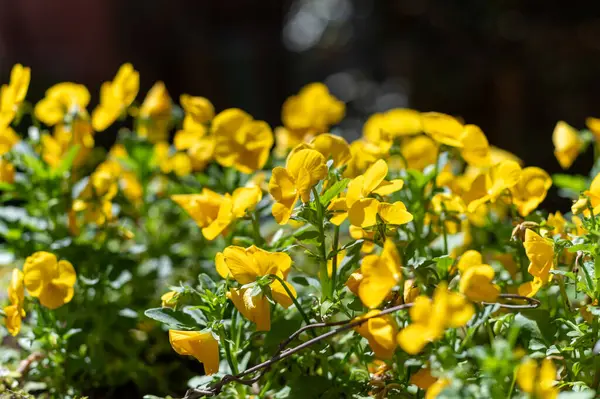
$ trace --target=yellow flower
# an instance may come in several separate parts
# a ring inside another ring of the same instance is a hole
[[[304,138],[308,136],[315,136],[318,134],[327,132],[331,126],[340,122],[344,115],[345,111],[345,104],[330,94],[328,89],[323,83],[312,83],[303,87],[297,95],[291,96],[284,102],[282,109],[282,120],[285,128]]]
[[[445,378],[440,378],[442,379],[439,379],[428,388],[424,399],[436,399],[441,392],[448,386],[449,386],[451,382],[449,379]]]
[[[592,132],[597,142],[600,138],[600,118],[597,118],[589,117],[587,118],[586,119],[586,125],[591,132]]]
[[[356,140],[350,144],[350,150],[352,157],[345,170],[342,176],[349,178],[354,178],[363,173],[378,160],[388,156],[388,152],[383,150],[378,146],[363,140]]]
[[[548,190],[552,184],[552,179],[543,169],[536,167],[527,167],[522,170],[519,180],[516,185],[510,188],[513,202],[516,206],[520,214],[525,217],[539,206],[539,205],[545,198]]]
[[[426,390],[438,380],[438,379],[432,376],[429,367],[419,369],[419,371],[411,375],[410,379],[410,383],[417,386],[421,389]]]
[[[436,162],[438,151],[438,147],[435,141],[425,135],[421,135],[402,142],[400,149],[400,151],[407,164],[406,168],[419,170],[423,170],[427,165],[432,165]]]
[[[23,267],[24,279],[24,284],[31,296],[39,299],[40,303],[44,306],[50,309],[55,309],[71,301],[74,294],[74,287],[76,280],[76,273],[71,263],[65,260],[58,261],[54,254],[47,252],[36,252],[27,258]]]
[[[106,162],[99,165],[92,175],[77,199],[73,203],[73,211],[78,212],[85,211],[85,220],[91,223],[102,225],[108,221],[112,220],[112,205],[111,201],[116,195],[118,191],[118,176],[121,172],[120,169],[116,169],[117,164],[113,162]]]
[[[215,112],[213,104],[207,99],[203,97],[187,95],[183,93],[180,97],[180,102],[186,114],[186,119],[188,119],[199,125],[205,124],[214,118]]]
[[[237,189],[231,194],[220,195],[206,188],[204,188],[200,194],[192,194],[174,195],[170,198],[181,206],[194,220],[202,230],[203,236],[208,240],[213,240],[227,228],[234,220],[242,218],[258,204],[262,198],[262,191],[257,187],[242,187]]]
[[[15,175],[15,170],[14,165],[13,165],[4,159],[0,158],[0,182],[3,182],[11,184],[14,183]]]
[[[171,118],[172,102],[168,92],[163,82],[158,80],[152,87],[147,94],[139,110],[139,120],[137,132],[142,137],[146,137],[149,141],[154,143],[168,139],[168,125]]]
[[[544,229],[545,233],[544,235],[554,236],[555,235],[559,235],[564,237],[566,232],[567,222],[560,211],[556,211],[554,214],[550,213],[547,218],[546,222],[546,226],[553,227],[553,229]]]
[[[483,264],[483,258],[480,252],[473,250],[468,250],[463,253],[459,260],[457,264],[457,268],[461,274],[464,274],[471,266]]]
[[[346,286],[353,294],[358,296],[358,294],[361,281],[362,283],[363,276],[359,268],[358,270],[352,273],[351,274],[348,278],[345,284]]]
[[[331,159],[333,160],[333,166],[337,168],[346,164],[352,157],[348,143],[341,137],[326,133],[316,136],[310,143],[303,143],[298,145],[290,152],[289,156],[291,156],[295,153],[303,149],[312,149],[317,151],[323,155],[326,160]]]
[[[453,147],[462,147],[463,143],[461,140],[464,128],[462,124],[456,118],[442,113],[434,112],[429,112],[425,113],[422,113],[421,116],[423,131],[433,139],[440,144],[444,144]]]
[[[426,214],[426,222],[432,224],[435,231],[439,231],[441,222],[443,220],[445,230],[447,234],[455,234],[460,230],[461,222],[458,217],[466,212],[466,207],[461,197],[450,193],[438,193],[433,196],[430,203],[430,209],[431,213]]]
[[[174,299],[178,292],[174,291],[169,291],[161,296],[161,306],[171,308],[175,306],[176,302],[176,300]]]
[[[94,146],[94,139],[91,125],[88,120],[77,118],[68,124],[60,123],[55,125],[52,135],[46,134],[42,135],[41,139],[43,160],[53,169],[59,166],[64,157],[73,146],[78,145],[77,154],[73,161],[73,169],[83,165],[88,159],[90,153]]]
[[[30,67],[24,67],[20,64],[15,64],[12,69],[9,84],[0,86],[0,130],[10,124],[16,115],[27,94],[30,81]]]
[[[478,126],[470,124],[465,125],[460,138],[462,145],[460,149],[461,157],[470,165],[478,167],[485,167],[490,166],[491,159],[490,156],[490,149],[488,141],[484,133]]]
[[[173,349],[179,354],[192,356],[204,365],[204,370],[206,375],[211,375],[219,371],[219,349],[217,340],[210,331],[191,331],[169,330],[169,340]]]
[[[500,294],[500,290],[498,286],[492,283],[495,275],[494,269],[490,266],[486,264],[479,264],[468,267],[466,271],[461,275],[459,287],[459,291],[473,301],[482,302],[495,302]]]
[[[180,97],[180,101],[186,113],[183,123],[183,129],[178,131],[175,135],[174,140],[174,146],[179,151],[186,151],[191,162],[191,166],[194,171],[202,171],[213,158],[215,147],[215,141],[213,136],[206,136],[207,128],[205,124],[214,118],[214,108],[210,101],[202,97],[193,97],[185,94]]]
[[[22,318],[26,317],[26,313],[23,308],[24,300],[24,275],[19,269],[13,269],[10,283],[8,289],[8,298],[11,304],[5,307],[4,308],[6,326],[8,331],[12,336],[16,336],[20,332]]]
[[[376,255],[369,255],[364,258],[361,265],[361,270],[363,277],[358,290],[360,298],[364,305],[370,308],[374,308],[380,305],[386,297],[390,294],[392,290],[402,279],[401,264],[400,256],[392,239],[386,239],[383,250],[380,256]]]
[[[360,227],[351,225],[349,228],[349,233],[351,238],[355,240],[364,239],[364,241],[361,248],[361,252],[366,253],[371,253],[375,248],[375,243],[373,242],[375,234],[375,231],[366,231]]]
[[[303,149],[291,155],[288,159],[285,168],[281,167],[274,167],[269,184],[269,192],[276,202],[273,204],[272,213],[276,221],[280,224],[286,224],[291,216],[292,210],[300,197],[306,204],[310,199],[311,188],[327,175],[327,167],[325,163],[325,159],[322,154],[315,150],[309,149]]]
[[[486,194],[482,197],[470,202],[468,206],[468,211],[473,212],[481,205],[488,202],[495,202],[499,196],[503,194],[506,190],[511,188],[517,184],[521,175],[521,168],[518,163],[508,160],[507,161],[503,161],[491,167],[486,176]]]
[[[553,399],[558,397],[558,390],[555,386],[556,376],[556,368],[550,359],[543,359],[539,368],[535,359],[527,359],[518,367],[516,379],[520,389],[536,398],[543,399]]]
[[[590,185],[590,188],[583,193],[589,200],[589,204],[592,207],[594,216],[600,212],[600,173],[595,176]],[[573,205],[572,210],[574,214],[581,212],[583,210],[584,214],[590,213],[587,210],[588,203],[584,199],[582,203],[581,197],[579,202]]]
[[[239,171],[248,174],[262,168],[268,160],[270,150],[273,144],[273,134],[267,122],[254,120],[250,115],[239,109],[232,108],[220,112],[213,120],[211,130],[215,140],[214,157],[219,164],[226,167],[233,167]]]
[[[92,114],[92,125],[96,131],[103,131],[122,115],[135,99],[139,90],[139,72],[135,70],[129,62],[120,67],[113,81],[103,83],[100,90],[100,103],[94,110]]]
[[[427,343],[432,342],[440,338],[446,328],[457,328],[463,326],[470,320],[474,313],[474,307],[466,299],[463,295],[448,291],[446,283],[440,283],[436,288],[434,293],[433,300],[425,296],[420,296],[415,299],[413,307],[408,311],[411,318],[411,324],[399,332],[397,336],[398,344],[409,354],[414,355],[420,352],[424,348]]]
[[[494,146],[490,146],[490,151],[491,165],[495,165],[503,161],[509,160],[518,163],[519,165],[523,165],[523,161],[515,155],[507,151]]]
[[[388,168],[387,163],[383,160],[379,160],[369,167],[365,173],[356,177],[348,184],[348,188],[346,196],[332,201],[329,209],[336,211],[331,220],[332,223],[339,225],[350,215],[350,220],[353,225],[363,227],[368,227],[376,224],[375,214],[379,213],[381,207],[385,208],[381,215],[383,218],[383,212],[391,215],[391,212],[400,212],[404,204],[398,201],[393,209],[376,200],[367,197],[372,194],[383,196],[389,195],[400,190],[403,186],[403,180],[399,179],[395,179],[390,181],[385,180],[388,173]],[[404,224],[411,220],[402,221],[410,215],[404,206],[404,214],[400,215],[402,220],[393,219],[397,222],[391,224]],[[365,212],[368,207],[369,211]]]
[[[534,277],[533,281],[523,283],[519,288],[519,294],[531,297],[535,295],[543,285],[551,281],[552,277],[550,271],[554,269],[554,250],[552,242],[542,237],[530,229],[526,229],[525,236],[524,246],[526,254],[530,261],[528,272]]]
[[[415,280],[411,279],[409,279],[405,281],[403,289],[403,297],[404,303],[410,303],[414,302],[417,297],[419,296],[420,292],[420,291],[419,287],[415,284]]]
[[[405,224],[413,220],[413,216],[407,210],[406,206],[400,201],[392,203],[382,202],[372,198],[367,198],[356,202],[352,207],[348,213],[350,223],[355,226],[359,226],[363,228],[374,226],[377,224],[378,218],[385,224],[394,225],[400,225]]]
[[[394,139],[398,137],[419,134],[422,130],[421,116],[419,112],[411,109],[396,108],[382,113],[373,114],[366,122],[363,128],[363,137],[368,141],[388,151],[391,146]]]
[[[67,116],[83,116],[83,119],[87,119],[87,113],[86,108],[90,100],[90,94],[86,87],[80,84],[68,82],[63,82],[55,85],[48,89],[45,94],[45,98],[38,102],[33,110],[36,118],[45,124],[51,126],[63,122],[67,122]]]
[[[382,359],[391,359],[397,347],[397,343],[395,339],[398,329],[398,327],[393,317],[386,315],[380,317],[371,317],[380,313],[380,310],[372,310],[363,316],[358,317],[354,320],[359,320],[370,317],[367,321],[354,328],[362,337],[366,338],[376,357]]]
[[[240,284],[245,285],[256,282],[259,277],[275,275],[285,281],[291,268],[292,259],[284,252],[269,252],[254,246],[245,249],[237,246],[228,246],[222,253],[218,253],[215,260],[217,270],[223,278],[230,276]],[[251,287],[243,287],[239,289],[231,288],[227,295],[232,301],[240,313],[249,320],[257,324],[257,331],[270,331],[270,303],[261,290],[257,295]],[[273,300],[286,309],[293,303],[282,284],[277,280],[273,280],[270,284],[270,289]],[[285,285],[295,298],[296,292],[292,285],[284,281]]]
[[[4,127],[0,126],[0,156],[5,154],[9,152],[14,146],[16,144],[20,141],[20,138],[12,128],[8,126]]]
[[[579,136],[577,130],[563,121],[559,121],[554,129],[552,138],[555,149],[554,154],[560,165],[564,169],[568,169],[576,159],[582,149],[583,143],[582,139]]]

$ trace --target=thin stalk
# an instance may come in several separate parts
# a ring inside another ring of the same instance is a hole
[[[325,212],[322,204],[321,204],[317,190],[313,186],[312,190],[316,206],[317,218],[319,221],[317,227],[318,229],[320,245],[319,246],[321,259],[320,276],[322,292],[322,298],[326,299],[330,297],[330,291],[329,287],[330,283],[329,277],[327,271],[327,256],[324,225],[325,217]]]
[[[253,230],[254,238],[257,245],[260,246],[264,244],[264,240],[260,232],[260,227],[258,214],[259,213],[255,212],[251,214],[251,218]]]
[[[234,361],[234,358],[231,353],[230,343],[223,326],[221,324],[221,328],[219,328],[219,334],[221,339],[221,343],[222,343],[225,349],[227,362],[230,368],[234,374],[238,374],[239,372],[236,361]]]
[[[338,254],[337,254],[339,243],[339,226],[335,226],[334,231],[333,247],[332,250],[334,254],[332,261],[331,287],[331,294],[334,298],[336,288],[337,268]]]
[[[292,293],[288,287],[285,283],[283,279],[276,275],[272,274],[271,277],[272,277],[278,281],[282,286],[298,310],[307,325],[311,325],[310,320],[298,302],[297,299]]]
[[[509,399],[511,398],[515,387],[516,379],[516,368],[513,373],[513,376],[510,387],[507,397]]]

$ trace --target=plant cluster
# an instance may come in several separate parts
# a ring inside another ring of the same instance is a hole
[[[275,129],[236,107],[216,112],[208,98],[183,94],[176,104],[161,81],[138,103],[139,73],[127,63],[100,89],[98,106],[88,113],[91,96],[86,86],[69,82],[55,84],[35,105],[26,101],[31,70],[18,64],[0,90],[0,259],[7,293],[1,313],[0,393],[9,397],[116,397],[126,392],[185,395],[188,399],[206,396],[272,398],[395,398],[593,398],[600,384],[600,246],[600,161],[588,176],[552,175],[490,144],[480,128],[443,113],[398,109],[372,115],[365,123],[362,137],[351,143],[331,132],[344,116],[346,106],[319,83],[309,84],[282,104],[282,126]],[[552,134],[557,161],[566,170],[587,147],[600,148],[600,119],[590,118],[582,132],[560,121]],[[552,184],[575,202],[569,214],[538,211]],[[95,137],[113,125],[120,128],[116,142],[108,151],[95,145]]]

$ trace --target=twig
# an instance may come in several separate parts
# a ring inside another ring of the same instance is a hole
[[[382,316],[412,307],[414,303],[408,303],[387,308],[376,314],[356,320],[346,320],[329,323],[316,323],[307,325],[301,328],[296,331],[280,344],[278,349],[271,358],[263,362],[235,375],[226,375],[219,381],[210,387],[202,389],[196,388],[189,389],[183,399],[197,399],[203,397],[216,396],[221,392],[224,386],[231,382],[235,382],[250,386],[258,381],[269,369],[273,364],[317,343],[333,336],[361,325],[370,319]],[[529,309],[536,308],[541,304],[538,300],[531,298],[514,294],[501,294],[499,297],[511,301],[521,300],[527,303],[522,304],[496,303],[480,302],[484,305],[498,305],[501,307],[511,309]],[[338,328],[334,329],[310,339],[290,349],[284,348],[302,333],[306,331],[318,328],[330,327],[341,326]],[[256,377],[248,379],[242,377],[261,371]]]

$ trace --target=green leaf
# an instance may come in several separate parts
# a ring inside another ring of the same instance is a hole
[[[530,338],[548,342],[552,342],[556,331],[556,327],[551,320],[549,311],[544,309],[531,309],[529,310],[524,310],[518,313],[515,317],[515,324],[523,330],[529,332]]]
[[[51,174],[53,177],[62,176],[65,172],[71,168],[76,157],[79,151],[80,147],[79,145],[73,145],[67,152],[56,169],[53,170]]]
[[[436,262],[436,268],[439,276],[442,277],[447,275],[450,267],[454,261],[454,259],[449,257],[447,254],[443,256],[432,259]]]
[[[320,201],[323,206],[327,207],[331,201],[333,199],[339,195],[347,186],[351,179],[346,178],[335,183],[329,188],[328,188],[324,194],[320,196]]]
[[[319,232],[316,230],[306,230],[294,233],[294,237],[301,241],[315,239],[319,237]]]
[[[580,175],[554,174],[552,176],[553,184],[559,188],[572,191],[578,193],[587,189],[587,181],[585,177]]]
[[[152,319],[160,322],[174,328],[181,329],[191,329],[196,328],[197,324],[193,317],[188,314],[168,308],[152,308],[145,311],[144,314],[148,317]]]

